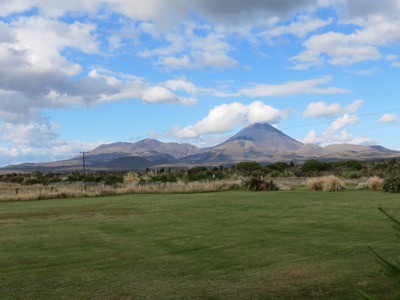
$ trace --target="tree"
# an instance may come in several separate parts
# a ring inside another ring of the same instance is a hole
[[[309,160],[305,161],[301,168],[302,171],[305,172],[309,173],[316,172],[325,171],[327,168],[327,164],[314,159]]]
[[[246,174],[250,174],[254,171],[259,170],[261,169],[261,165],[259,163],[255,162],[240,162],[236,167],[237,170],[242,173]]]

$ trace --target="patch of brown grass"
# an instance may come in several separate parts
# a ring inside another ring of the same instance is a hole
[[[315,177],[311,178],[308,178],[306,181],[306,186],[308,190],[313,191],[321,191],[323,188],[323,179],[320,177]]]
[[[32,188],[20,187],[16,192],[16,188],[10,189],[6,192],[0,195],[0,201],[32,201],[50,199],[72,198],[83,197],[88,197],[109,196],[136,193],[143,193],[147,194],[154,193],[188,193],[211,192],[239,189],[240,181],[216,180],[218,181],[196,182],[190,182],[186,183],[182,181],[171,183],[151,183],[145,184],[133,183],[114,186],[101,185],[99,186],[85,187],[80,184],[72,184],[69,186],[64,186],[59,188],[41,187]]]
[[[328,175],[330,176],[325,176],[322,178],[323,182],[323,190],[331,192],[340,191],[344,190],[346,187],[344,181],[337,177],[333,175]]]
[[[375,177],[370,177],[367,181],[367,187],[371,190],[377,191],[378,190],[382,190],[383,182],[384,180],[381,178],[377,176],[373,176]]]
[[[318,177],[308,178],[306,182],[307,189],[313,191],[322,191],[320,190],[333,192],[336,191],[340,191],[345,189],[345,185],[344,181],[337,177],[333,175],[328,175],[330,176]]]

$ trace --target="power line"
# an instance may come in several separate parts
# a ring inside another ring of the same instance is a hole
[[[79,153],[83,154],[82,155],[82,161],[83,173],[86,173],[85,160],[85,154],[87,154],[90,152],[85,152],[83,151]]]

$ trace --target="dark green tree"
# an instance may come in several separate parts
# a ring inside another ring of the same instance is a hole
[[[325,171],[327,168],[327,164],[314,159],[309,160],[305,161],[301,168],[302,171],[306,173],[318,172]]]

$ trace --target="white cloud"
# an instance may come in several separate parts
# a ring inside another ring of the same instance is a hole
[[[350,104],[344,107],[338,103],[326,104],[328,103],[322,101],[318,102],[309,103],[306,110],[302,113],[304,117],[329,117],[341,114],[353,113],[359,110],[363,104],[363,100],[358,99],[354,101]]]
[[[170,91],[163,87],[159,86],[153,86],[148,88],[143,91],[141,97],[145,102],[154,103],[159,103],[163,102],[174,103],[174,102],[186,105],[190,105],[194,104],[198,101],[197,100],[193,98],[180,97],[174,94]]]
[[[394,54],[389,54],[391,55],[387,55],[386,58],[386,59],[390,61],[396,60],[400,57],[399,56]]]
[[[216,106],[210,110],[207,116],[195,124],[187,126],[183,128],[176,127],[171,129],[168,135],[184,139],[196,138],[204,134],[226,133],[232,130],[239,125],[261,122],[277,123],[286,117],[287,113],[267,105],[260,101],[255,101],[248,105],[237,102]]]
[[[333,133],[327,134],[326,132],[320,135],[314,130],[311,130],[305,138],[298,138],[299,141],[305,144],[309,143],[318,145],[323,147],[328,145],[345,143],[357,145],[362,145],[375,143],[373,139],[366,137],[357,137],[350,133],[346,130],[343,130],[339,133]]]
[[[9,145],[0,147],[0,161],[7,161],[10,163],[37,162],[44,161],[50,161],[72,157],[78,155],[80,151],[87,151],[107,142],[103,141],[90,142],[76,141],[68,141],[62,140],[56,132],[58,128],[57,124],[45,122],[37,123],[33,122],[22,124],[6,123],[0,124],[0,134],[3,144]]]
[[[240,89],[239,93],[247,96],[256,97],[286,96],[290,95],[307,94],[338,94],[349,93],[349,90],[333,87],[318,87],[332,80],[332,76],[325,76],[325,77],[314,79],[299,81],[291,81],[281,84],[276,85],[264,84],[257,84],[252,87]]]
[[[308,34],[318,29],[326,26],[332,23],[332,19],[327,20],[315,19],[307,15],[301,15],[297,20],[292,22],[286,26],[276,26],[271,29],[259,33],[259,35],[267,40],[270,40],[276,37],[289,34],[302,38]]]
[[[398,1],[386,0],[379,2],[367,0],[366,1],[354,0],[345,0],[334,3],[338,12],[343,12],[341,15],[344,23],[355,25],[356,27],[351,33],[344,33],[331,31],[326,33],[315,35],[306,40],[303,44],[305,50],[291,59],[296,62],[296,69],[306,68],[312,66],[318,66],[324,63],[329,63],[333,65],[340,65],[345,66],[368,60],[377,60],[384,57],[379,48],[400,42],[400,33],[398,29],[400,25],[400,21],[398,15],[400,12],[400,6]]]
[[[346,114],[342,117],[340,117],[334,120],[326,131],[326,135],[330,135],[347,126],[354,125],[358,123],[359,121],[359,117],[356,115],[352,115]]]
[[[196,93],[198,89],[193,83],[183,78],[179,79],[177,79],[165,81],[163,84],[166,88],[168,88],[173,91],[177,91],[181,90],[191,94]]]
[[[229,53],[232,49],[226,38],[226,36],[215,31],[215,28],[208,26],[200,26],[191,23],[187,23],[179,28],[178,32],[168,33],[164,37],[167,45],[141,51],[139,55],[146,58],[155,58],[157,64],[165,67],[169,69],[210,67],[223,68],[235,67],[238,62],[229,56]],[[196,33],[198,31],[201,33]]]
[[[307,143],[316,144],[322,146],[333,144],[341,143],[358,144],[356,145],[365,144],[369,144],[373,142],[373,140],[367,137],[357,137],[350,133],[344,128],[346,127],[358,124],[360,118],[356,115],[350,115],[346,113],[341,117],[336,118],[322,134],[318,134],[316,130],[310,130],[306,137],[297,139],[301,142],[306,144]],[[337,111],[344,110],[340,107],[336,107]]]
[[[375,68],[359,70],[352,71],[351,73],[362,76],[371,76],[377,73],[382,72],[382,69],[375,67]]]
[[[382,115],[380,119],[379,118],[378,123],[383,124],[393,123],[397,122],[398,118],[396,115],[387,113],[383,115]]]
[[[2,140],[10,143],[16,147],[26,147],[43,148],[48,147],[51,142],[59,136],[53,132],[56,126],[57,125],[46,123],[34,123],[22,124],[4,123],[0,125],[0,132]]]
[[[394,67],[400,67],[400,62],[393,62],[391,65]]]

